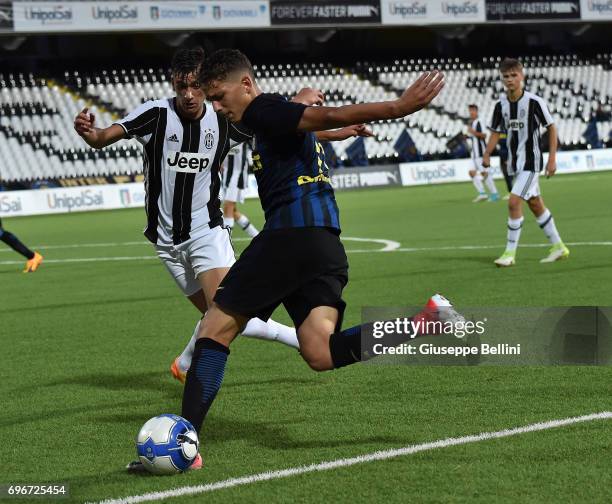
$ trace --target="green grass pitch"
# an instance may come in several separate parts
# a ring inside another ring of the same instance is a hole
[[[144,211],[133,210],[7,219],[3,225],[29,244],[38,244],[47,261],[36,274],[22,275],[20,257],[0,248],[0,336],[2,364],[0,427],[0,483],[70,483],[73,502],[93,501],[210,482],[442,439],[504,429],[548,420],[612,410],[612,370],[608,367],[441,367],[356,366],[321,374],[311,371],[296,352],[280,345],[240,338],[233,345],[223,386],[207,420],[201,437],[205,470],[173,477],[134,477],[122,470],[134,455],[133,438],[145,419],[163,412],[179,412],[182,388],[169,374],[169,364],[190,336],[199,314],[182,296],[142,235]],[[379,243],[346,241],[347,250],[373,250],[349,254],[350,281],[344,295],[348,305],[345,326],[359,323],[361,305],[389,306],[421,304],[437,290],[453,300],[457,306],[529,306],[612,305],[612,247],[586,242],[612,242],[612,173],[561,176],[540,182],[563,239],[572,245],[570,260],[546,265],[538,264],[547,248],[520,247],[515,268],[496,269],[491,261],[504,250],[507,212],[505,202],[472,204],[473,187],[468,184],[344,192],[338,194],[344,236],[392,240],[417,251],[376,252]],[[602,420],[508,438],[428,451],[399,458],[216,491],[199,497],[175,498],[171,502],[509,502],[610,502],[612,483],[612,420]],[[530,214],[525,221],[521,244],[541,244],[547,241]],[[257,201],[249,201],[241,208],[261,227],[262,214]],[[288,317],[282,308],[273,317],[287,324]]]

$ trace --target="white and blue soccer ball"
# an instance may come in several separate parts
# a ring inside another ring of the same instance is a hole
[[[176,474],[187,470],[193,462],[199,452],[199,442],[197,433],[191,423],[178,415],[168,414],[162,414],[148,420],[139,431],[136,440],[136,448],[139,459],[148,471],[155,474]]]

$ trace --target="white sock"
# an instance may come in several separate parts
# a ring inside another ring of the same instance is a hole
[[[226,227],[233,228],[234,224],[234,218],[224,217],[223,218],[224,224]]]
[[[488,175],[484,181],[488,190],[490,194],[497,194],[497,190],[492,174],[488,174]]]
[[[196,325],[192,336],[189,342],[182,352],[178,358],[178,366],[183,372],[187,372],[190,366],[199,330],[201,321],[201,318]]]
[[[518,245],[524,218],[520,217],[519,219],[508,218],[508,228],[507,239],[506,252],[515,251]]]
[[[536,218],[537,222],[544,232],[548,238],[551,244],[554,245],[561,242],[561,239],[556,227],[554,220],[549,210],[545,208],[545,210],[540,216]]]
[[[484,186],[483,187],[482,177],[480,173],[477,173],[472,179],[474,185],[479,194],[481,194],[485,193]]]
[[[283,325],[271,319],[265,322],[258,318],[254,318],[249,320],[249,321],[241,334],[244,336],[267,340],[276,341],[295,348],[299,348],[296,332],[294,328]]]
[[[237,221],[237,223],[241,228],[244,231],[252,238],[258,235],[258,231],[250,222],[247,216],[242,213],[240,217]]]

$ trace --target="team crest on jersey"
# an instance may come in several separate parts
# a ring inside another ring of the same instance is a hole
[[[212,130],[205,130],[204,135],[204,147],[207,151],[208,150],[212,149],[214,145],[214,134]]]
[[[521,118],[524,118],[526,114],[526,112],[523,108],[520,112],[520,114],[519,114]]]

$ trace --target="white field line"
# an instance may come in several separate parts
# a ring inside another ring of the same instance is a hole
[[[259,482],[290,477],[308,473],[327,471],[369,462],[391,459],[425,451],[483,441],[502,438],[567,426],[574,424],[599,420],[612,419],[612,412],[605,412],[542,422],[494,432],[488,432],[456,438],[448,438],[426,443],[411,445],[397,449],[384,450],[354,457],[334,460],[320,463],[261,473],[200,485],[180,487],[164,491],[154,492],[138,495],[100,501],[99,504],[130,504],[157,501],[178,497],[212,492],[218,490],[247,485]]]
[[[379,249],[350,249],[345,251],[349,254],[363,253],[398,252],[415,253],[419,252],[481,250],[492,249],[503,250],[503,244],[497,245],[473,245],[429,247],[400,247],[400,243],[389,240],[343,237],[343,240],[380,243],[385,246]],[[156,255],[148,256],[119,256],[84,258],[50,259],[46,258],[44,264],[57,263],[78,263],[124,261],[136,261],[157,259]],[[100,244],[87,244],[61,245],[46,247],[32,247],[43,251],[54,248],[85,248],[139,245],[143,244],[150,245],[150,242],[131,242]],[[566,242],[566,246],[612,246],[612,241],[590,241],[588,242]],[[521,248],[545,248],[551,245],[546,243],[539,244],[522,244]],[[25,260],[10,260],[6,261],[0,261],[0,265],[10,265],[23,264]],[[0,252],[13,252],[12,249],[2,248]],[[240,241],[251,240],[242,237]]]
[[[143,240],[138,241],[119,242],[97,243],[81,243],[73,244],[51,245],[38,245],[32,246],[29,248],[40,250],[67,249],[92,248],[96,248],[107,247],[105,248],[128,246],[138,246],[145,245],[152,246],[151,242]],[[346,241],[365,242],[377,243],[384,246],[377,251],[389,251],[398,249],[401,246],[399,242],[383,239],[348,237],[343,236],[342,240]],[[243,237],[232,238],[232,242],[240,242],[251,241],[251,238]],[[3,247],[0,251],[0,253],[12,252],[12,249]]]

